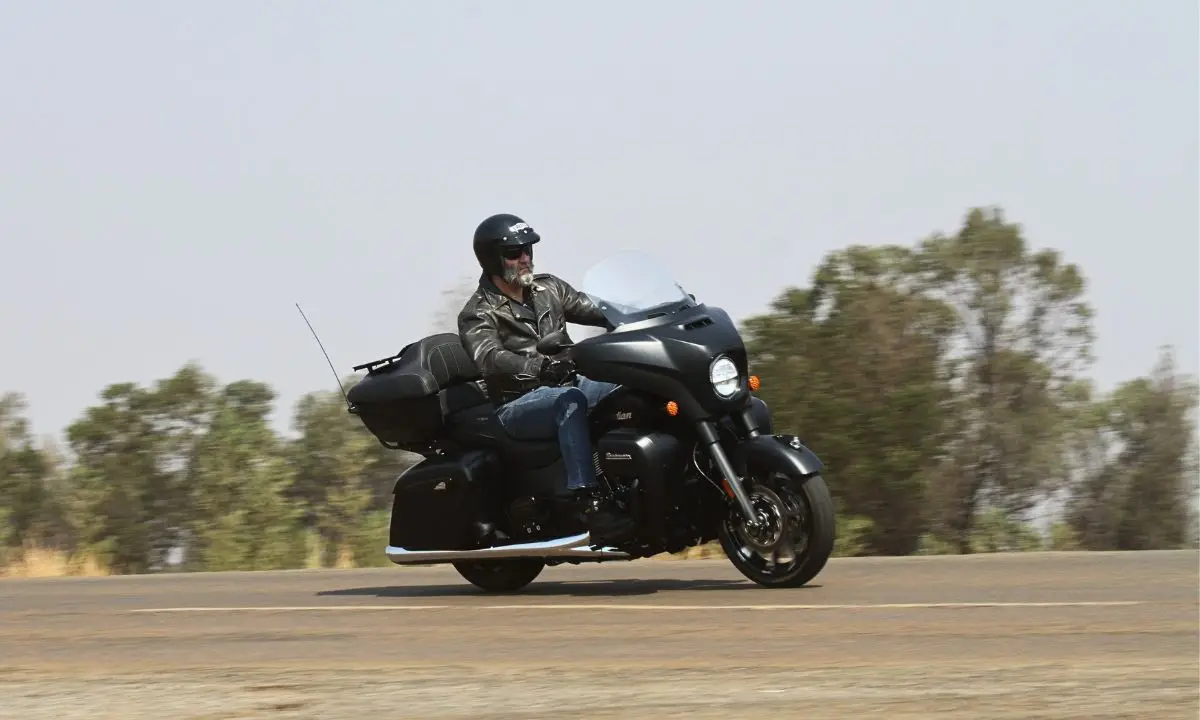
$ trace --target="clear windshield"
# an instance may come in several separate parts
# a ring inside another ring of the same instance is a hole
[[[675,280],[668,268],[655,257],[639,251],[630,251],[612,255],[593,265],[584,275],[580,289],[599,305],[611,323],[618,325],[644,318],[660,310],[668,311],[670,307],[694,304],[689,295]]]

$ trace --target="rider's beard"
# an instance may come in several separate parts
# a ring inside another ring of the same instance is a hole
[[[527,267],[505,267],[504,280],[511,284],[523,287],[527,287],[532,285],[534,280],[533,273],[533,264],[531,261]]]

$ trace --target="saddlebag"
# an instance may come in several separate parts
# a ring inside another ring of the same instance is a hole
[[[498,476],[494,455],[485,451],[471,451],[460,456],[438,456],[423,460],[401,474],[395,483],[389,541],[390,545],[410,550],[457,550],[470,549],[476,546],[474,521],[487,519],[487,509],[493,506],[488,495]]]
[[[423,446],[431,441],[442,429],[447,408],[444,390],[477,380],[481,375],[456,333],[440,333],[429,336],[407,346],[394,356],[355,367],[355,371],[366,369],[368,374],[346,394],[352,410],[371,433],[385,445],[400,449]]]

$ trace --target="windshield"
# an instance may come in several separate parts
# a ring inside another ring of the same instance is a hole
[[[584,274],[581,288],[601,309],[613,326],[647,318],[657,312],[671,312],[673,308],[665,306],[683,306],[695,304],[687,292],[679,285],[665,265],[655,257],[639,251],[630,251],[612,255],[596,263]]]

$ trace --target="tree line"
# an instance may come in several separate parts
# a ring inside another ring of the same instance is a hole
[[[839,555],[955,553],[1043,549],[1139,550],[1196,546],[1196,383],[1176,373],[1169,349],[1147,373],[1101,395],[1088,378],[1093,330],[1083,271],[1053,250],[1035,250],[999,209],[970,209],[954,234],[937,233],[910,245],[852,246],[827,255],[804,287],[787,288],[766,311],[742,322],[754,372],[764,379],[759,395],[771,406],[777,426],[800,434],[823,458],[839,513]],[[244,379],[224,384],[192,363],[146,388],[130,382],[113,383],[66,430],[67,449],[31,438],[20,393],[0,396],[0,568],[21,564],[33,551],[56,551],[74,567],[86,559],[110,573],[383,565],[391,483],[417,456],[386,450],[347,412],[338,391],[307,393],[292,410],[295,439],[280,437],[267,423],[277,395],[265,382]],[[1048,532],[1039,532],[1032,520],[1048,508],[1054,513]]]

